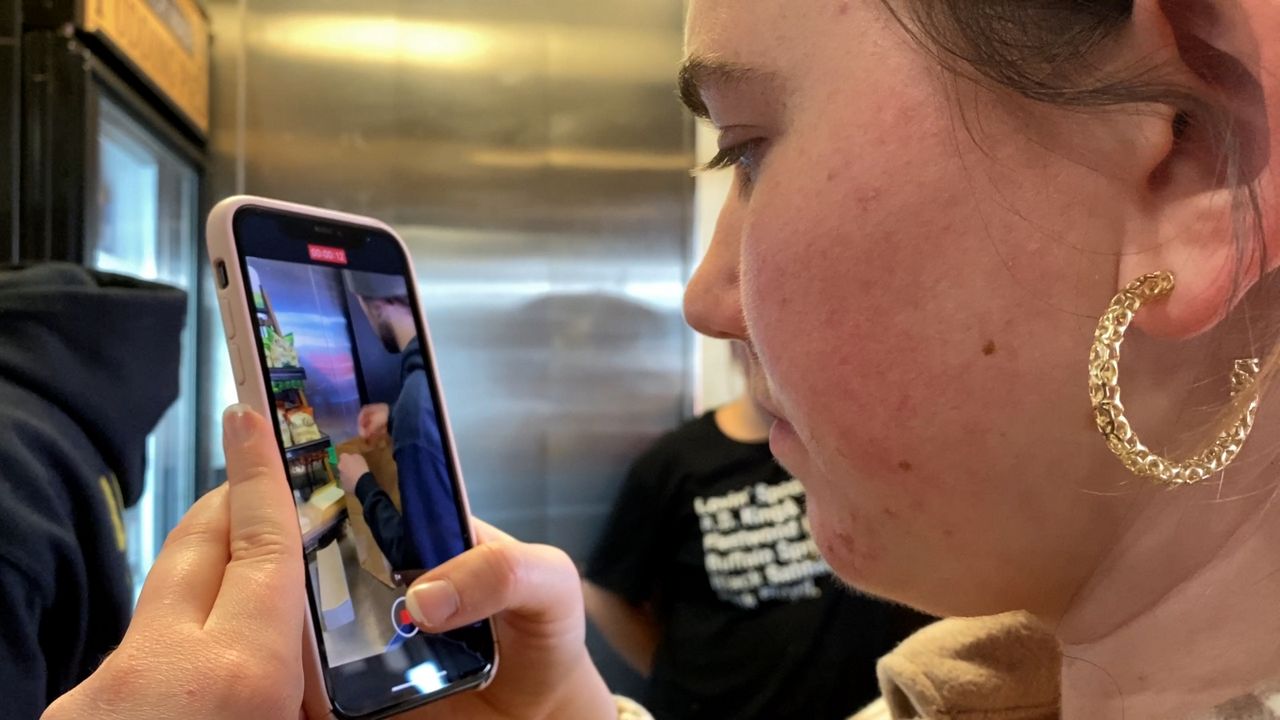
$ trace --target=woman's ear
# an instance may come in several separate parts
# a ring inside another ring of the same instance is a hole
[[[1171,337],[1191,337],[1214,327],[1262,275],[1280,264],[1280,224],[1266,220],[1277,211],[1275,146],[1280,145],[1277,122],[1280,112],[1280,54],[1276,39],[1280,37],[1280,7],[1272,0],[1242,0],[1226,3],[1215,0],[1137,0],[1133,20],[1137,35],[1165,37],[1169,69],[1160,75],[1178,89],[1157,133],[1145,135],[1136,157],[1151,164],[1145,173],[1145,206],[1122,243],[1118,282],[1122,286],[1145,272],[1172,270],[1177,284],[1172,295],[1141,313],[1135,321],[1146,333]]]

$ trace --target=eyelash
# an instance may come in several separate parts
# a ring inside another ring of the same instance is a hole
[[[749,140],[721,149],[711,160],[699,167],[697,171],[713,171],[733,167],[743,171],[738,180],[743,191],[749,189],[754,179],[752,173],[758,171],[759,161],[757,154],[764,142],[763,138],[758,138]]]

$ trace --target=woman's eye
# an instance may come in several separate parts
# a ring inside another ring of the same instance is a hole
[[[708,162],[698,169],[708,171],[732,167],[738,171],[738,179],[741,190],[745,192],[754,182],[759,169],[764,138],[755,138],[723,148]]]

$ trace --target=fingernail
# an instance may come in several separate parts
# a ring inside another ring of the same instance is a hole
[[[453,584],[446,580],[437,580],[412,586],[406,595],[406,604],[411,616],[419,626],[430,629],[440,627],[459,610],[459,599]]]
[[[254,432],[251,415],[254,411],[247,405],[238,403],[230,406],[224,411],[223,422],[223,432],[227,439],[236,444],[246,444],[253,436]]]

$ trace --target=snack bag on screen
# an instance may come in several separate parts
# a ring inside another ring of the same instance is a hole
[[[277,338],[281,345],[280,353],[284,362],[286,367],[299,367],[299,357],[294,342],[294,337],[293,333],[289,333]]]
[[[287,448],[293,446],[294,442],[289,424],[286,419],[285,411],[281,408],[277,408],[276,413],[279,428],[283,445]]]
[[[286,416],[292,438],[295,445],[321,440],[322,434],[316,424],[311,408],[296,408],[286,412]]]

